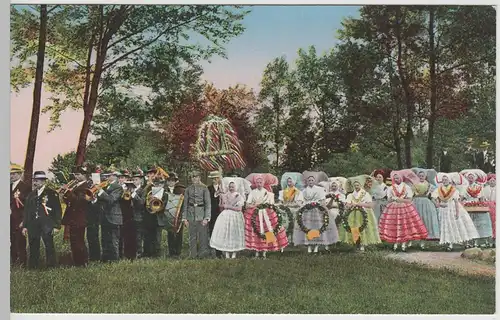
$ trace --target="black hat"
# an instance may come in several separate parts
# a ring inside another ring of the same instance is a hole
[[[45,172],[43,171],[35,171],[33,175],[33,179],[40,180],[46,180],[48,179]]]
[[[142,177],[140,178],[144,177],[144,176],[143,172],[139,171],[135,171],[137,172],[133,172],[132,177]]]
[[[170,172],[169,174],[169,178],[168,176],[167,181],[178,181],[179,179],[176,173],[174,172]]]

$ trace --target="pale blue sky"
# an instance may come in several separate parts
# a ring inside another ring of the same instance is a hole
[[[340,28],[342,19],[349,16],[359,17],[359,7],[353,6],[255,6],[243,22],[246,27],[245,33],[233,40],[226,46],[228,59],[214,58],[211,63],[202,63],[205,71],[203,78],[214,83],[216,87],[225,88],[232,85],[243,84],[258,90],[261,77],[266,65],[273,59],[282,55],[286,56],[289,62],[296,60],[298,48],[305,48],[311,45],[315,45],[319,54],[335,45],[337,34],[336,30]],[[77,141],[83,117],[81,112],[69,111],[61,116],[62,127],[49,134],[45,132],[49,123],[49,115],[41,115],[34,168],[41,170],[46,170],[55,156],[60,153],[65,153],[76,149]],[[32,98],[32,86],[17,94],[11,93],[11,160],[17,163],[24,163],[25,154],[31,114]],[[47,104],[48,92],[43,92],[42,108]]]

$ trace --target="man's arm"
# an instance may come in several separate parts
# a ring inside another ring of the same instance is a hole
[[[111,190],[109,194],[106,191],[102,190],[101,191],[103,192],[100,192],[99,198],[105,201],[109,204],[112,204],[120,200],[124,192],[123,188],[120,186],[118,186]]]
[[[60,229],[61,227],[62,211],[61,204],[59,200],[59,196],[57,192],[53,191],[49,194],[49,198],[48,203],[51,209],[49,212],[49,214],[52,219],[54,223],[54,228],[56,229]]]
[[[208,189],[209,188],[205,188],[204,193],[204,203],[205,207],[204,216],[204,220],[210,221],[211,215],[211,200],[210,193]]]
[[[187,222],[187,203],[189,199],[188,197],[188,193],[189,187],[185,190],[184,194],[184,198],[182,206],[182,209],[181,220],[186,220]]]

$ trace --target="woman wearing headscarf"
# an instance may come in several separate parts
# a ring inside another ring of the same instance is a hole
[[[428,232],[427,240],[434,240],[439,239],[440,234],[438,214],[438,211],[434,203],[430,200],[430,196],[436,187],[435,184],[435,179],[437,172],[433,169],[414,168],[413,171],[418,177],[418,181],[412,185],[412,190],[414,194],[413,198],[413,202]],[[424,249],[426,244],[422,240],[420,243],[421,248]]]
[[[297,173],[287,172],[282,176],[281,183],[282,189],[279,193],[279,202],[285,206],[289,208],[292,213],[293,217],[295,217],[300,207],[303,205],[304,201],[303,195],[301,191],[303,188],[303,177],[301,173]],[[291,230],[287,230],[287,236],[290,241],[293,237],[293,229]],[[284,217],[283,226],[287,227],[291,221],[288,221],[288,217]]]
[[[460,175],[467,180],[468,186],[461,191],[461,198],[464,203],[471,202],[484,202],[484,198],[483,186],[487,181],[487,175],[481,170],[477,169],[461,170]],[[492,225],[489,210],[485,205],[485,211],[480,211],[468,212],[479,235],[479,239],[474,239],[473,243],[468,244],[469,247],[473,245],[478,248],[480,242],[484,242],[484,246],[489,246],[489,243],[492,236]]]
[[[321,244],[327,248],[328,246],[338,241],[338,239],[332,231],[332,225],[335,227],[334,221],[330,221],[327,227],[327,229],[318,235],[312,237],[304,232],[296,222],[294,227],[293,242],[295,246],[306,245],[309,253],[317,253]],[[317,203],[321,206],[325,207],[325,193],[324,188],[318,185],[321,182],[329,180],[324,172],[311,172],[307,171],[303,173],[306,186],[302,192],[304,199],[304,205],[313,203]],[[319,230],[324,223],[323,213],[317,207],[309,210],[304,210],[302,216],[302,222],[305,227],[312,230]]]
[[[338,187],[338,191],[344,195],[345,197],[346,193],[346,189],[347,179],[344,177],[332,177],[328,178],[329,183],[336,182]]]
[[[219,215],[215,224],[210,241],[210,246],[215,249],[225,253],[225,258],[236,258],[236,253],[245,249],[245,222],[243,217],[242,208],[245,202],[244,192],[240,192],[245,189],[240,186],[244,179],[232,177],[222,179],[223,192],[220,196],[219,201],[219,207],[223,210]]]
[[[496,175],[491,173],[487,176],[488,182],[483,191],[484,198],[488,204],[491,222],[492,224],[492,236],[493,240],[491,245],[494,246],[496,237]]]
[[[348,192],[353,192],[348,194],[346,198],[345,213],[349,210],[353,210],[348,214],[348,222],[351,232],[349,232],[342,226],[339,227],[339,238],[341,242],[347,243],[353,245],[357,245],[359,240],[359,250],[364,251],[366,246],[369,245],[381,243],[377,226],[377,221],[374,215],[372,197],[363,187],[369,177],[368,175],[359,175],[361,176],[352,177],[347,179],[346,190]],[[360,233],[359,230],[363,223],[363,216],[361,208],[365,210],[367,217],[367,225]]]
[[[387,192],[388,188],[385,183],[386,177],[386,171],[382,169],[376,169],[372,174],[374,181],[371,190],[367,190],[372,196],[374,204],[374,213],[378,223],[381,215],[387,204]]]
[[[328,180],[330,181],[321,183],[319,184],[325,188],[326,198],[325,205],[328,210],[329,214],[329,219],[331,228],[331,232],[334,234],[335,242],[338,242],[339,237],[338,233],[338,229],[336,225],[336,220],[339,215],[339,205],[338,201],[345,204],[346,197],[340,190],[341,184],[340,180]],[[328,247],[325,248],[328,250]]]
[[[266,259],[266,252],[271,251],[278,251],[287,246],[288,242],[285,229],[281,226],[278,232],[274,235],[273,230],[278,227],[278,217],[276,212],[270,209],[259,209],[255,208],[261,204],[274,204],[274,194],[270,192],[271,186],[268,182],[273,182],[278,179],[269,174],[253,174],[247,178],[255,188],[250,193],[247,200],[247,209],[245,212],[245,243],[246,249],[256,251],[256,257],[259,257],[259,252],[262,252],[262,257]],[[257,230],[255,230],[252,221],[255,210],[258,210],[256,219],[255,219]]]
[[[423,240],[427,238],[428,234],[427,230],[412,201],[413,195],[411,188],[405,181],[414,184],[418,182],[418,178],[411,170],[407,169],[406,170],[394,171],[391,172],[392,184],[387,193],[389,202],[382,214],[379,224],[379,231],[381,240],[394,244],[394,250],[397,250],[398,246],[401,245],[401,250],[406,252],[407,242],[417,240]]]
[[[471,218],[459,201],[460,197],[459,188],[465,183],[460,174],[456,173],[438,173],[436,179],[439,187],[433,191],[432,196],[439,212],[440,230],[440,244],[448,244],[447,251],[452,251],[454,244],[465,244],[466,242],[479,237],[476,229]]]

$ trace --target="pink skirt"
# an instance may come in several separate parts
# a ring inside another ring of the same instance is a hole
[[[260,238],[260,236],[254,231],[251,220],[254,209],[251,208],[246,210],[244,215],[245,219],[245,245],[246,249],[256,251],[279,251],[284,248],[288,246],[288,239],[286,235],[286,231],[283,227],[276,235],[277,243],[266,243],[266,240]],[[275,228],[278,222],[278,218],[276,213],[272,209],[267,209],[267,213],[272,227]],[[260,223],[259,216],[256,214],[255,222],[258,230],[260,227]],[[264,232],[270,231],[272,232],[274,230],[268,230],[265,222],[263,221]]]
[[[414,240],[424,240],[428,237],[428,232],[414,205],[412,204],[391,202],[386,207],[379,221],[379,232],[381,240],[390,243],[402,243]]]
[[[496,237],[496,202],[494,201],[489,201],[488,204],[491,222],[492,222],[492,238],[495,239]]]

